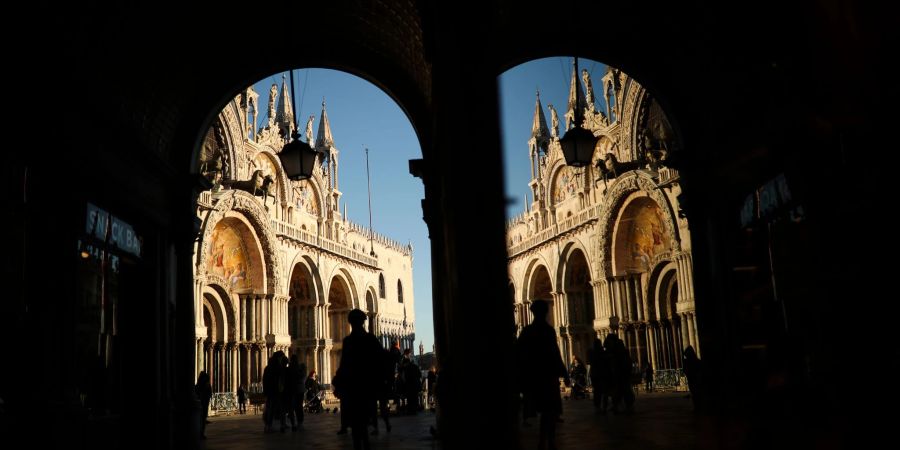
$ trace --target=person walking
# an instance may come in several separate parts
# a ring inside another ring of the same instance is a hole
[[[195,387],[195,392],[200,402],[201,420],[201,432],[200,439],[206,439],[205,430],[207,422],[210,403],[212,396],[212,390],[210,382],[210,377],[206,371],[201,371],[198,375],[197,381]]]
[[[434,393],[435,391],[435,385],[437,381],[437,374],[436,369],[433,365],[429,370],[426,378],[427,382],[427,403],[429,408],[434,409],[435,405]]]
[[[247,397],[246,392],[243,387],[243,385],[240,385],[237,390],[237,396],[239,408],[239,414],[246,414],[246,407]]]
[[[377,399],[377,403],[373,412],[372,421],[373,428],[372,435],[377,435],[379,432],[378,418],[379,412],[384,422],[385,428],[389,434],[392,428],[389,417],[389,402],[392,395],[392,390],[395,378],[395,364],[389,350],[382,348],[379,351],[379,364],[378,368],[380,377],[378,384]]]
[[[367,315],[359,309],[352,309],[348,315],[348,321],[351,327],[351,333],[343,339],[340,364],[333,380],[336,395],[341,399],[342,408],[350,428],[355,450],[370,449],[369,435],[367,431],[370,421],[372,406],[376,399],[379,386],[379,353],[381,346],[376,338],[365,330],[364,325]]]
[[[289,364],[286,370],[285,378],[284,401],[287,416],[290,421],[292,431],[296,432],[298,428],[304,422],[304,414],[302,406],[303,402],[303,394],[305,390],[304,380],[305,376],[306,368],[305,364],[299,361],[299,357],[296,353],[291,355]]]
[[[539,449],[555,449],[556,425],[562,410],[559,379],[564,378],[566,386],[572,385],[569,376],[561,356],[555,332],[547,320],[549,305],[545,300],[535,300],[530,307],[533,314],[533,321],[523,329],[516,342],[516,352],[519,376],[521,383],[520,388],[524,396],[532,399],[534,410],[540,414]]]
[[[688,387],[694,407],[695,412],[699,411],[702,405],[701,392],[701,362],[692,346],[688,345],[685,349],[683,355],[683,366],[684,374],[687,379]]]
[[[596,413],[605,414],[609,406],[609,402],[612,386],[612,370],[610,357],[610,353],[604,349],[603,343],[600,339],[595,337],[592,351],[590,357],[590,361],[591,367],[590,374],[593,391],[593,401]]]

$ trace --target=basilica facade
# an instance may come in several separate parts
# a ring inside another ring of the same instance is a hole
[[[592,80],[586,70],[579,75],[575,66],[572,72],[568,102],[561,133],[556,109],[549,103],[550,127],[538,93],[528,151],[531,164],[530,197],[525,211],[507,222],[509,290],[514,300],[515,322],[519,329],[529,323],[528,304],[536,299],[548,300],[553,306],[548,319],[557,331],[560,347],[566,362],[577,356],[586,362],[594,339],[612,333],[623,339],[634,361],[642,367],[649,363],[655,370],[680,369],[683,349],[691,345],[699,352],[694,301],[689,225],[679,205],[679,173],[666,165],[679,152],[679,139],[657,101],[637,82],[619,70],[608,67],[601,81],[600,95],[595,97]],[[567,166],[559,140],[574,124],[576,108],[583,112],[583,127],[591,131],[597,139],[592,164],[582,167]]]
[[[260,95],[251,87],[241,92],[218,114],[206,135],[197,165],[213,187],[199,195],[196,214],[200,230],[193,254],[196,352],[195,371],[205,370],[211,374],[214,392],[234,392],[238,386],[251,387],[260,382],[269,357],[276,351],[299,355],[310,370],[316,370],[321,383],[329,383],[340,361],[342,340],[350,331],[346,314],[355,307],[368,313],[367,327],[387,346],[399,341],[402,348],[412,348],[415,338],[412,274],[412,248],[350,221],[341,207],[339,152],[335,146],[323,100],[317,133],[313,136],[314,115],[306,120],[305,139],[320,152],[311,179],[296,181],[287,178],[277,155],[296,128],[288,87],[283,79],[281,89],[273,83],[265,105],[259,106]],[[266,124],[257,130],[255,123]]]

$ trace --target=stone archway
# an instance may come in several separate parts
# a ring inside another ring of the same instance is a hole
[[[298,354],[301,361],[305,363],[308,368],[315,368],[317,344],[317,336],[316,321],[319,298],[313,273],[306,261],[302,260],[296,263],[293,268],[288,289],[289,298],[288,305],[288,333],[291,339],[290,350],[292,354]]]
[[[342,341],[350,332],[350,327],[347,321],[347,314],[353,307],[353,299],[350,281],[345,278],[342,272],[332,277],[327,297],[327,337],[331,342],[331,348],[328,354],[326,365],[327,373],[322,373],[322,378],[326,383],[330,381],[339,364],[342,353]]]
[[[675,307],[679,300],[677,263],[666,260],[660,262],[649,275],[647,300],[648,354],[646,355],[656,370],[668,370],[680,368],[681,364],[683,341],[682,331],[683,323]]]
[[[595,317],[593,292],[591,282],[590,270],[586,256],[581,249],[576,248],[570,252],[565,262],[562,286],[566,301],[566,337],[563,341],[568,350],[564,352],[569,360],[574,356],[578,356],[582,361],[586,361],[595,336],[593,321]]]
[[[599,217],[598,246],[598,258],[603,264],[601,272],[603,276],[610,277],[616,275],[613,265],[614,252],[613,247],[615,237],[619,237],[618,229],[628,205],[638,197],[642,197],[655,203],[660,210],[660,218],[663,224],[662,231],[666,236],[670,250],[674,252],[680,250],[681,242],[673,211],[671,206],[665,196],[657,187],[656,183],[648,175],[633,171],[617,178],[605,195],[604,207]]]
[[[548,269],[542,264],[538,264],[533,269],[526,285],[528,287],[526,293],[526,308],[532,302],[539,299],[548,301],[551,305],[551,311],[553,310],[552,306],[554,302],[552,281]],[[556,319],[553,314],[548,314],[548,320],[552,326],[556,326]],[[525,313],[524,323],[527,325],[530,321],[530,313]]]
[[[222,195],[218,200],[204,222],[203,233],[197,253],[195,273],[199,276],[204,276],[210,269],[209,265],[211,260],[208,256],[216,249],[212,248],[213,234],[220,221],[230,217],[238,218],[246,223],[247,229],[257,242],[258,249],[262,263],[260,269],[262,280],[257,288],[271,294],[283,294],[284,287],[281,282],[281,263],[277,249],[277,240],[270,224],[267,214],[259,200],[248,193],[238,190],[231,190]]]
[[[374,288],[371,287],[366,290],[365,301],[367,318],[367,327],[370,332],[377,336],[381,335],[378,325],[378,318],[377,303]]]
[[[232,297],[226,288],[218,284],[211,284],[204,287],[202,294],[200,318],[200,325],[203,332],[197,335],[197,358],[196,362],[197,370],[204,370],[211,376],[211,384],[214,392],[230,391],[235,389],[237,381],[235,366],[236,361],[235,332],[236,325]]]

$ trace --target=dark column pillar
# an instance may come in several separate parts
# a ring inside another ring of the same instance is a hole
[[[440,368],[438,387],[440,394],[439,432],[449,448],[471,443],[471,436],[490,436],[497,448],[517,448],[516,415],[518,407],[513,359],[514,325],[507,285],[503,174],[497,104],[497,74],[489,41],[491,14],[472,14],[471,9],[455,3],[440,3],[425,11],[428,53],[432,56],[434,123],[433,145],[424,151],[426,195],[425,212],[433,247],[435,331]],[[474,367],[491,367],[498,382],[493,384],[490,408],[471,408],[470,393],[483,389],[483,380],[468,375]],[[473,120],[472,99],[478,99],[477,126],[465,126]],[[478,147],[464,150],[460,145],[462,137]],[[461,32],[460,24],[465,24],[466,32]]]

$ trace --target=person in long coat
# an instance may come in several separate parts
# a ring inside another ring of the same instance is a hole
[[[535,300],[530,307],[533,314],[533,322],[523,329],[516,343],[516,350],[519,367],[520,387],[523,395],[540,415],[539,448],[555,448],[555,431],[557,422],[562,410],[559,379],[564,377],[566,385],[571,384],[557,341],[556,333],[547,320],[549,308],[547,301]]]
[[[379,358],[381,346],[376,337],[365,330],[364,325],[367,318],[365,313],[358,309],[353,309],[348,315],[348,321],[351,326],[351,333],[343,339],[341,361],[333,382],[336,394],[341,400],[342,414],[346,415],[347,423],[351,429],[354,449],[370,449],[370,444],[367,429],[371,416],[372,406],[378,397],[379,383],[381,379],[379,368],[380,364]]]

